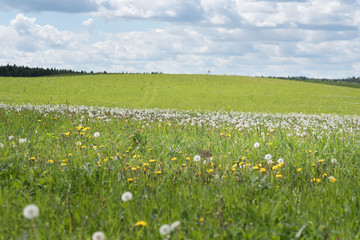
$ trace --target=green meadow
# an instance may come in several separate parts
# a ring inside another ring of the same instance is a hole
[[[0,168],[0,239],[93,239],[134,239],[360,239],[360,168],[360,89],[283,80],[229,76],[191,75],[115,75],[97,75],[31,78],[0,78]]]
[[[60,103],[80,105],[120,107],[147,108],[186,109],[216,111],[226,111],[230,110],[248,112],[286,113],[290,112],[314,114],[315,113],[356,114],[360,113],[360,89],[294,81],[250,77],[230,76],[195,75],[173,75],[161,74],[157,75],[127,74],[110,74],[104,75],[67,76],[59,77],[23,78],[0,78],[0,102],[11,103],[55,104]]]

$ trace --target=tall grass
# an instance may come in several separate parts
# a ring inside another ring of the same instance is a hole
[[[360,203],[359,161],[360,157],[359,117],[353,116],[340,117],[335,115],[269,115],[207,112],[118,109],[78,107],[34,106],[10,106],[2,105],[0,111],[0,142],[2,146],[0,150],[0,239],[36,239],[37,234],[42,239],[89,239],[94,232],[101,231],[110,239],[165,239],[158,230],[162,225],[180,221],[180,228],[170,233],[172,239],[360,239],[358,214]],[[32,222],[22,216],[23,208],[29,204],[36,204],[40,210],[39,217]],[[129,202],[121,201],[124,192],[131,192],[134,196]],[[202,156],[199,162],[193,161],[196,155]],[[270,153],[272,162],[264,158]],[[259,143],[258,149],[254,144]]]

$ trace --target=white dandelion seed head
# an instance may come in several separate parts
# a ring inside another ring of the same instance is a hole
[[[24,217],[28,219],[32,219],[38,216],[39,214],[39,209],[36,205],[32,204],[29,205],[28,205],[23,209],[23,213]]]
[[[195,162],[199,162],[201,160],[201,156],[200,155],[196,155],[195,157],[194,155],[194,160]]]
[[[254,145],[255,148],[259,148],[260,145],[257,141]]]
[[[173,231],[179,228],[180,226],[180,221],[177,221],[173,222],[170,226],[170,230]]]
[[[273,159],[272,158],[271,154],[266,154],[265,156],[265,160],[269,161],[269,160]]]
[[[171,230],[169,225],[167,224],[162,225],[159,229],[159,231],[161,235],[165,235],[166,236],[170,234]]]
[[[98,231],[94,233],[93,232],[92,239],[93,240],[105,240],[105,234],[103,232],[99,231]]]
[[[100,136],[100,133],[99,132],[95,132],[94,135],[95,139],[96,138]]]
[[[333,158],[331,159],[331,163],[333,163],[333,164],[337,162],[337,160]]]
[[[4,144],[0,143],[0,148],[3,148],[4,146]]]
[[[123,193],[121,197],[122,201],[126,202],[132,200],[133,196],[134,195],[130,192],[126,192],[124,193]]]
[[[12,136],[9,136],[8,139],[10,140],[12,140],[16,137]]]
[[[280,164],[285,162],[284,161],[282,158],[281,158],[276,161]]]
[[[204,160],[203,163],[205,166],[207,164],[207,160]]]
[[[267,164],[270,165],[273,163],[272,160],[267,160]]]
[[[19,139],[19,143],[25,143],[26,141],[26,139]]]

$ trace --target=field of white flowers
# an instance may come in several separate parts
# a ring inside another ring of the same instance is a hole
[[[140,109],[55,105],[12,105],[0,104],[0,202],[0,239],[151,239],[355,239],[360,238],[360,225],[358,220],[360,184],[359,174],[360,154],[360,116],[246,113],[238,112],[214,112],[156,109]]]

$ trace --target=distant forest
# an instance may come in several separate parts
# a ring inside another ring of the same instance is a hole
[[[99,72],[95,73],[92,71],[88,73],[85,71],[76,71],[63,69],[49,68],[38,68],[40,67],[33,68],[25,66],[10,65],[8,64],[5,66],[0,66],[0,76],[5,77],[38,77],[42,76],[63,75],[72,75],[93,74],[107,74],[106,70],[103,72]],[[151,72],[149,73],[145,72],[142,74],[163,74],[160,72]],[[123,72],[120,74],[131,74],[133,73]]]
[[[265,78],[274,78],[278,79],[295,80],[300,81],[317,82],[317,83],[319,82],[336,85],[347,83],[350,84],[360,84],[360,77],[352,77],[340,79],[336,79],[318,78],[308,78],[304,76],[292,77],[276,77],[270,76]]]
[[[82,71],[81,72],[70,70],[59,69],[53,68],[32,68],[23,66],[11,65],[7,64],[9,65],[4,66],[0,66],[0,76],[9,77],[37,77],[41,76],[60,75],[73,75],[86,74],[86,72]]]

